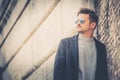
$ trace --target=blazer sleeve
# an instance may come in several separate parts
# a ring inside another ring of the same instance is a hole
[[[61,40],[61,41],[58,48],[55,58],[54,67],[53,76],[53,80],[66,80],[66,77],[65,74],[66,76],[65,72],[66,74],[65,69],[65,56],[66,52],[65,47],[65,41]]]

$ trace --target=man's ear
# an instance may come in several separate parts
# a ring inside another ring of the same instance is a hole
[[[91,23],[91,28],[94,29],[95,29],[96,25],[96,23],[94,22]]]

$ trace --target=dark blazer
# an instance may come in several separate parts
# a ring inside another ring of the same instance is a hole
[[[53,80],[78,80],[78,62],[79,58],[78,45],[78,34],[74,36],[69,38],[62,39],[59,45],[57,53],[55,58],[54,69],[53,76]],[[97,51],[97,65],[95,75],[95,80],[108,80],[107,62],[106,57],[106,49],[104,45],[94,38],[95,39],[95,43]]]

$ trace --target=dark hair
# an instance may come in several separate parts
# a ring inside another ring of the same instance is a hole
[[[87,8],[81,8],[78,13],[77,16],[80,14],[89,14],[90,18],[90,22],[96,22],[96,26],[98,23],[98,17],[96,13],[92,10]]]

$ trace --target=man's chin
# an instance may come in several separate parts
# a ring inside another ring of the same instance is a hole
[[[77,32],[82,34],[83,33],[85,32],[83,31],[77,31]]]

